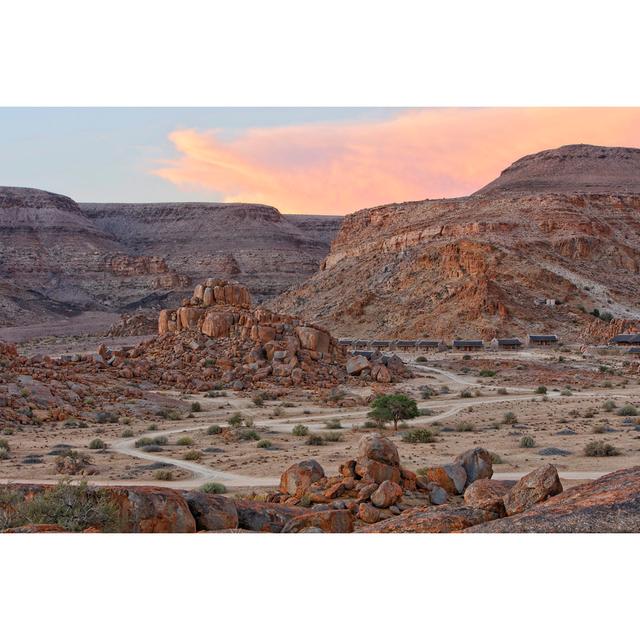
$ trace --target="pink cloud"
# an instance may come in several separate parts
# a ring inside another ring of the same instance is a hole
[[[176,160],[166,160],[154,173],[181,187],[222,193],[226,202],[256,202],[274,205],[286,213],[344,214],[358,209],[391,202],[467,195],[497,177],[501,170],[523,155],[566,144],[583,143],[617,146],[640,146],[640,108],[491,108],[473,109],[451,108],[404,111],[384,121],[370,122],[323,123],[249,129],[235,139],[223,140],[218,131],[175,130],[169,136],[180,155]]]

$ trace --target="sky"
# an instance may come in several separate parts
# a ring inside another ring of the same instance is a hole
[[[67,195],[79,202],[160,202],[175,201],[254,202],[273,205],[285,213],[344,214],[363,208],[393,202],[468,195],[495,178],[501,170],[524,155],[566,144],[582,143],[640,147],[640,108],[487,108],[0,108],[0,185],[33,187]]]

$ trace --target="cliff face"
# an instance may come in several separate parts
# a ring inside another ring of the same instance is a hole
[[[301,287],[291,289],[272,303],[275,309],[316,319],[339,335],[394,337],[490,337],[550,330],[568,339],[576,338],[594,317],[585,312],[596,308],[617,318],[640,319],[640,150],[616,149],[576,145],[523,158],[506,170],[501,177],[472,196],[464,198],[392,204],[356,212],[346,218],[320,271]]]
[[[67,197],[34,189],[0,187],[0,326],[41,323],[53,318],[73,315],[84,310],[128,311],[177,302],[203,274],[224,277],[232,276],[249,287],[258,300],[274,295],[312,274],[326,254],[340,221],[334,215],[318,222],[318,216],[282,216],[275,208],[259,205],[226,205],[191,203],[161,204],[78,204]]]

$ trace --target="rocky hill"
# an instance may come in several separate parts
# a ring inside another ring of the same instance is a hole
[[[45,322],[49,319],[75,315],[85,310],[129,312],[178,302],[189,290],[192,283],[210,275],[233,278],[247,285],[258,300],[272,296],[311,275],[325,256],[341,219],[334,216],[283,216],[274,208],[260,205],[188,203],[160,204],[78,204],[67,197],[34,189],[0,187],[0,326],[11,326]]]
[[[320,270],[301,287],[293,288],[273,302],[273,309],[313,318],[341,336],[368,337],[491,337],[532,332],[555,332],[565,339],[575,339],[593,320],[592,310],[610,313],[615,319],[640,320],[640,150],[574,145],[521,158],[497,179],[470,197],[391,204],[359,211],[346,218]]]

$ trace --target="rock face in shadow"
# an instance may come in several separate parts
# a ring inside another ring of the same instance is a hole
[[[616,318],[637,318],[640,313],[640,224],[640,150],[573,145],[539,153],[514,162],[497,180],[469,197],[388,204],[358,211],[346,217],[320,270],[301,286],[291,289],[269,304],[279,311],[316,319],[339,336],[414,339],[425,336],[449,340],[455,335],[485,338],[555,332],[567,340],[578,338],[594,319],[581,308],[606,310]]]
[[[177,303],[194,281],[209,276],[236,279],[248,286],[258,301],[271,297],[313,274],[326,254],[343,218],[333,216],[285,216],[272,207],[253,204],[179,203],[163,204],[79,204],[65,196],[36,189],[0,186],[0,326],[16,326],[46,323],[48,319],[61,319],[89,311],[125,313]]]
[[[469,528],[467,532],[482,533],[640,533],[640,466],[613,472],[596,480],[577,485],[519,514]]]

